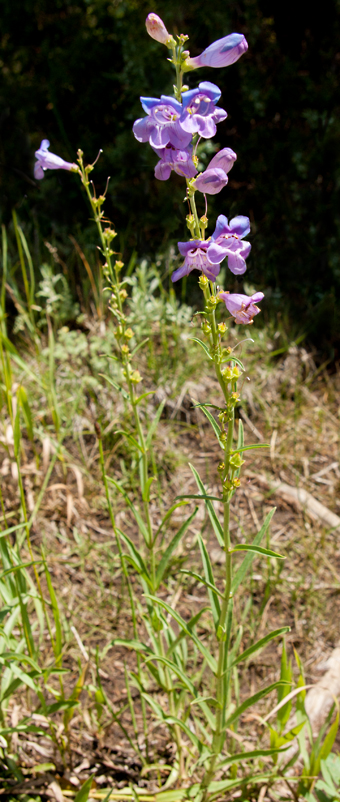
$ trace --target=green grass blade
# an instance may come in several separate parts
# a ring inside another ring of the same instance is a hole
[[[149,596],[150,600],[157,604],[167,611],[177,622],[185,634],[191,638],[207,662],[213,672],[216,673],[217,669],[217,664],[215,659],[201,642],[197,635],[192,631],[190,631],[187,624],[177,611],[172,609],[166,602],[153,596]]]
[[[241,716],[243,712],[253,705],[259,701],[273,690],[277,688],[284,683],[280,680],[263,689],[247,699],[238,707],[234,711],[228,718],[226,722],[226,726],[228,727]]]
[[[205,500],[205,503],[212,526],[220,546],[224,549],[224,543],[223,530],[221,525],[217,517],[216,513],[212,504],[210,500]],[[189,466],[195,478],[198,488],[203,495],[207,495],[206,490],[202,481],[196,469],[189,462]]]
[[[247,545],[249,544],[239,544],[234,547],[231,551],[231,553],[243,551],[253,552],[262,555],[273,557],[280,559],[285,559],[284,556],[269,549],[263,548],[259,546],[253,544]]]
[[[261,649],[265,646],[272,640],[285,634],[290,631],[290,626],[286,626],[279,629],[273,631],[261,639],[241,653],[235,660],[231,663],[230,668],[236,665],[245,660],[250,656]]]
[[[158,589],[170,560],[173,553],[179,543],[196,515],[198,508],[197,506],[194,511],[184,522],[178,531],[172,539],[170,543],[164,553],[161,559],[156,572],[156,589]]]
[[[208,592],[215,628],[216,632],[218,627],[220,619],[221,611],[218,595],[215,589],[215,582],[209,555],[201,536],[199,534],[198,539],[206,582],[207,582]]]
[[[243,581],[251,565],[254,558],[254,553],[249,552],[239,567],[234,576],[232,584],[232,593],[235,593],[239,586]],[[256,535],[253,542],[253,546],[259,545],[265,535],[270,524],[272,518],[277,508],[273,508],[267,515],[263,524],[260,530]]]

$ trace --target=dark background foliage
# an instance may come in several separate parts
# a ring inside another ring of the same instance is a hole
[[[175,176],[163,183],[155,180],[152,173],[156,158],[149,146],[137,143],[130,132],[134,119],[142,115],[138,96],[171,92],[172,75],[165,48],[147,36],[144,25],[146,13],[156,10],[171,31],[190,33],[190,53],[195,56],[211,42],[234,30],[246,34],[250,51],[230,68],[198,70],[188,75],[190,87],[205,79],[218,83],[222,90],[220,105],[228,110],[228,119],[219,126],[216,140],[220,147],[230,146],[239,154],[227,187],[210,205],[212,227],[217,214],[248,214],[252,221],[252,251],[246,280],[267,293],[267,304],[280,311],[284,305],[318,345],[326,343],[333,353],[338,351],[340,318],[336,303],[340,281],[339,224],[339,148],[340,126],[339,66],[340,62],[338,0],[323,0],[321,9],[318,4],[262,0],[217,1],[155,0],[151,5],[143,0],[12,0],[2,4],[0,38],[0,202],[2,221],[8,223],[13,206],[26,227],[66,243],[69,233],[80,229],[84,237],[89,228],[88,211],[80,197],[76,177],[61,171],[48,173],[40,184],[33,179],[34,151],[46,136],[51,142],[51,150],[73,162],[80,146],[89,162],[104,148],[94,177],[98,192],[104,189],[107,174],[111,176],[106,211],[121,234],[120,246],[126,258],[134,247],[140,255],[152,255],[186,236],[183,182]]]

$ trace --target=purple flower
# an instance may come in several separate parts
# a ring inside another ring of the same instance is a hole
[[[215,155],[209,164],[206,170],[199,175],[195,182],[195,188],[205,194],[218,194],[228,182],[228,178],[227,174],[232,167],[237,157],[233,150],[229,148],[224,148]]]
[[[205,194],[213,195],[220,192],[228,182],[228,177],[224,171],[218,168],[211,169],[208,169],[200,174],[195,181],[195,189]]]
[[[249,324],[253,322],[253,318],[261,311],[255,304],[259,302],[264,298],[264,294],[262,292],[258,292],[250,296],[238,293],[232,294],[228,292],[220,292],[218,297],[224,301],[227,309],[234,318],[236,323],[245,324]]]
[[[162,20],[158,15],[154,13],[150,13],[147,17],[145,23],[148,34],[154,39],[161,43],[167,45],[172,38],[168,32]]]
[[[44,170],[49,169],[62,169],[70,171],[77,171],[78,169],[76,165],[65,161],[65,160],[55,154],[49,153],[48,149],[50,145],[49,141],[46,139],[41,142],[40,148],[34,153],[37,160],[34,166],[34,178],[41,180],[44,176]]]
[[[245,260],[249,254],[251,249],[251,244],[248,242],[241,242],[241,240],[250,230],[249,218],[242,216],[238,216],[234,218],[228,224],[228,220],[224,215],[220,215],[217,219],[215,230],[209,245],[209,261],[214,264],[220,264],[227,255],[228,259],[228,266],[232,273],[238,275],[243,274],[246,270],[246,265]]]
[[[220,67],[229,66],[238,60],[248,48],[248,44],[243,34],[233,33],[216,41],[209,46],[196,58],[188,58],[185,64],[194,69],[204,66],[208,66],[216,68]]]
[[[160,180],[167,180],[170,176],[172,169],[178,174],[192,179],[198,172],[192,159],[192,148],[188,148],[183,150],[178,150],[169,143],[165,148],[155,150],[160,159],[155,168],[155,177]]]
[[[198,132],[201,137],[206,138],[210,138],[214,136],[216,132],[216,123],[220,122],[226,119],[227,115],[226,111],[220,108],[216,108],[216,104],[221,95],[219,88],[211,82],[206,81],[200,83],[198,88],[184,92],[182,96],[183,110],[180,121],[180,124],[183,130],[191,134]]]
[[[171,97],[161,96],[160,99],[141,97],[140,99],[144,110],[149,116],[136,120],[133,126],[133,132],[136,139],[141,142],[149,141],[150,145],[157,149],[164,148],[169,143],[175,148],[181,150],[185,149],[191,141],[191,133],[184,130],[180,123],[180,119],[183,111],[182,106],[177,100]]]
[[[201,240],[192,240],[188,242],[179,242],[178,247],[180,252],[185,258],[183,265],[174,272],[171,278],[173,282],[178,280],[189,274],[192,270],[196,269],[202,271],[206,275],[208,279],[214,282],[220,270],[219,265],[212,265],[209,261],[207,252],[210,244],[210,240],[205,241]]]

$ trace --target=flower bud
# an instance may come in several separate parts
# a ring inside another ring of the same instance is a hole
[[[226,324],[223,322],[222,322],[218,324],[218,330],[220,334],[224,334],[226,332],[227,328]]]
[[[202,274],[199,278],[199,282],[198,282],[201,289],[203,289],[207,287],[209,282],[206,276]]]
[[[127,339],[131,339],[133,336],[133,331],[130,327],[126,329],[125,334],[125,338]]]
[[[154,13],[150,13],[147,17],[145,23],[148,34],[154,39],[159,42],[166,45],[169,43],[172,38],[168,32],[163,22],[159,16]]]
[[[124,355],[127,356],[129,355],[129,348],[126,344],[122,345],[121,350]]]
[[[124,265],[125,264],[121,261],[116,261],[115,264],[115,268],[118,273],[123,267]],[[116,234],[115,232],[114,237]]]
[[[131,378],[131,382],[135,384],[138,384],[142,379],[140,372],[138,370],[134,370],[130,377]]]

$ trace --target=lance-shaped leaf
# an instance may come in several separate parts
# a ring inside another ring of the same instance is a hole
[[[146,580],[151,587],[151,580],[149,575],[145,564],[140,552],[130,538],[124,533],[120,530],[118,530],[121,538],[125,543],[128,547],[135,566],[138,571]]]
[[[208,593],[211,606],[214,623],[216,632],[218,627],[221,613],[220,605],[217,592],[215,587],[215,583],[210,560],[206,547],[201,536],[199,534],[198,539],[206,582],[208,583]]]
[[[254,558],[254,552],[249,552],[246,556],[239,567],[234,577],[232,584],[232,593],[234,594],[239,586],[243,581],[245,576],[251,565]],[[269,526],[272,518],[277,508],[273,508],[267,515],[263,524],[260,530],[256,535],[253,542],[254,546],[260,544],[263,538],[266,533]]]
[[[149,428],[145,443],[146,449],[150,447],[153,437],[157,429],[158,425],[165,403],[165,399],[163,399],[159,405],[154,418]]]
[[[210,423],[219,442],[224,451],[224,449],[220,442],[221,430],[220,426],[219,425],[213,416],[210,412],[205,406],[206,405],[201,405],[201,407],[202,411]]]
[[[215,511],[213,506],[210,500],[206,499],[205,503],[212,526],[220,546],[224,549],[224,541],[223,530]],[[189,463],[189,466],[193,474],[197,484],[199,491],[205,496],[207,495],[206,490],[202,481],[198,473],[194,467]]]
[[[275,638],[283,635],[290,631],[290,626],[286,626],[279,629],[273,631],[261,639],[241,653],[230,665],[229,668],[234,666],[247,659],[253,654],[261,649],[266,646],[268,642],[269,642]]]
[[[204,612],[210,609],[207,607],[203,607],[200,611],[193,616],[187,623],[187,627],[189,631],[192,631],[198,622]],[[181,641],[186,636],[186,632],[182,630],[174,641],[170,645],[167,651],[167,657],[176,649],[178,645]]]
[[[145,524],[137,508],[134,506],[126,492],[118,482],[111,478],[112,477],[107,476],[107,481],[115,487],[121,493],[130,509],[146,542],[148,542],[149,534]]]
[[[206,660],[212,671],[216,674],[217,668],[217,664],[215,659],[203,644],[195,633],[189,629],[187,624],[177,611],[172,609],[165,601],[153,596],[149,596],[150,600],[157,604],[167,611],[177,622],[185,634],[190,637]]]
[[[287,751],[288,747],[283,748],[279,747],[278,748],[253,750],[248,752],[246,751],[240,753],[236,753],[224,759],[217,765],[216,769],[219,769],[231,763],[236,762],[241,762],[259,757],[271,756],[271,755]]]
[[[111,646],[123,646],[134,651],[144,653],[149,655],[153,655],[152,649],[145,644],[135,639],[130,639],[116,638],[111,641]]]
[[[243,712],[253,705],[259,701],[273,690],[279,687],[283,684],[290,684],[280,680],[276,682],[259,691],[255,694],[247,699],[239,706],[235,709],[231,715],[227,718],[225,727],[228,727],[241,716]]]
[[[143,454],[144,454],[144,450],[142,447],[133,436],[129,433],[123,430],[117,430],[113,433],[116,435],[121,435],[125,437],[129,442]]]
[[[212,360],[212,357],[209,350],[208,346],[201,340],[197,338],[193,337],[188,339],[197,343],[201,346],[209,360]]]
[[[238,544],[231,550],[231,554],[232,553],[243,551],[254,552],[254,553],[266,556],[273,557],[280,559],[285,559],[284,556],[269,549],[264,548],[253,544]]]
[[[204,585],[205,587],[209,588],[221,598],[223,599],[223,593],[222,593],[217,589],[215,585],[206,580],[201,576],[195,572],[187,569],[182,569],[181,568],[180,573],[191,576],[193,578]]]
[[[129,396],[127,392],[116,382],[110,377],[105,374],[98,374],[102,377],[121,394],[125,400],[129,400]]]
[[[157,590],[163,578],[166,569],[170,561],[172,555],[178,544],[184,535],[191,523],[197,512],[198,508],[197,506],[194,511],[184,522],[178,531],[172,539],[170,543],[164,553],[158,566],[156,574],[156,588]]]

